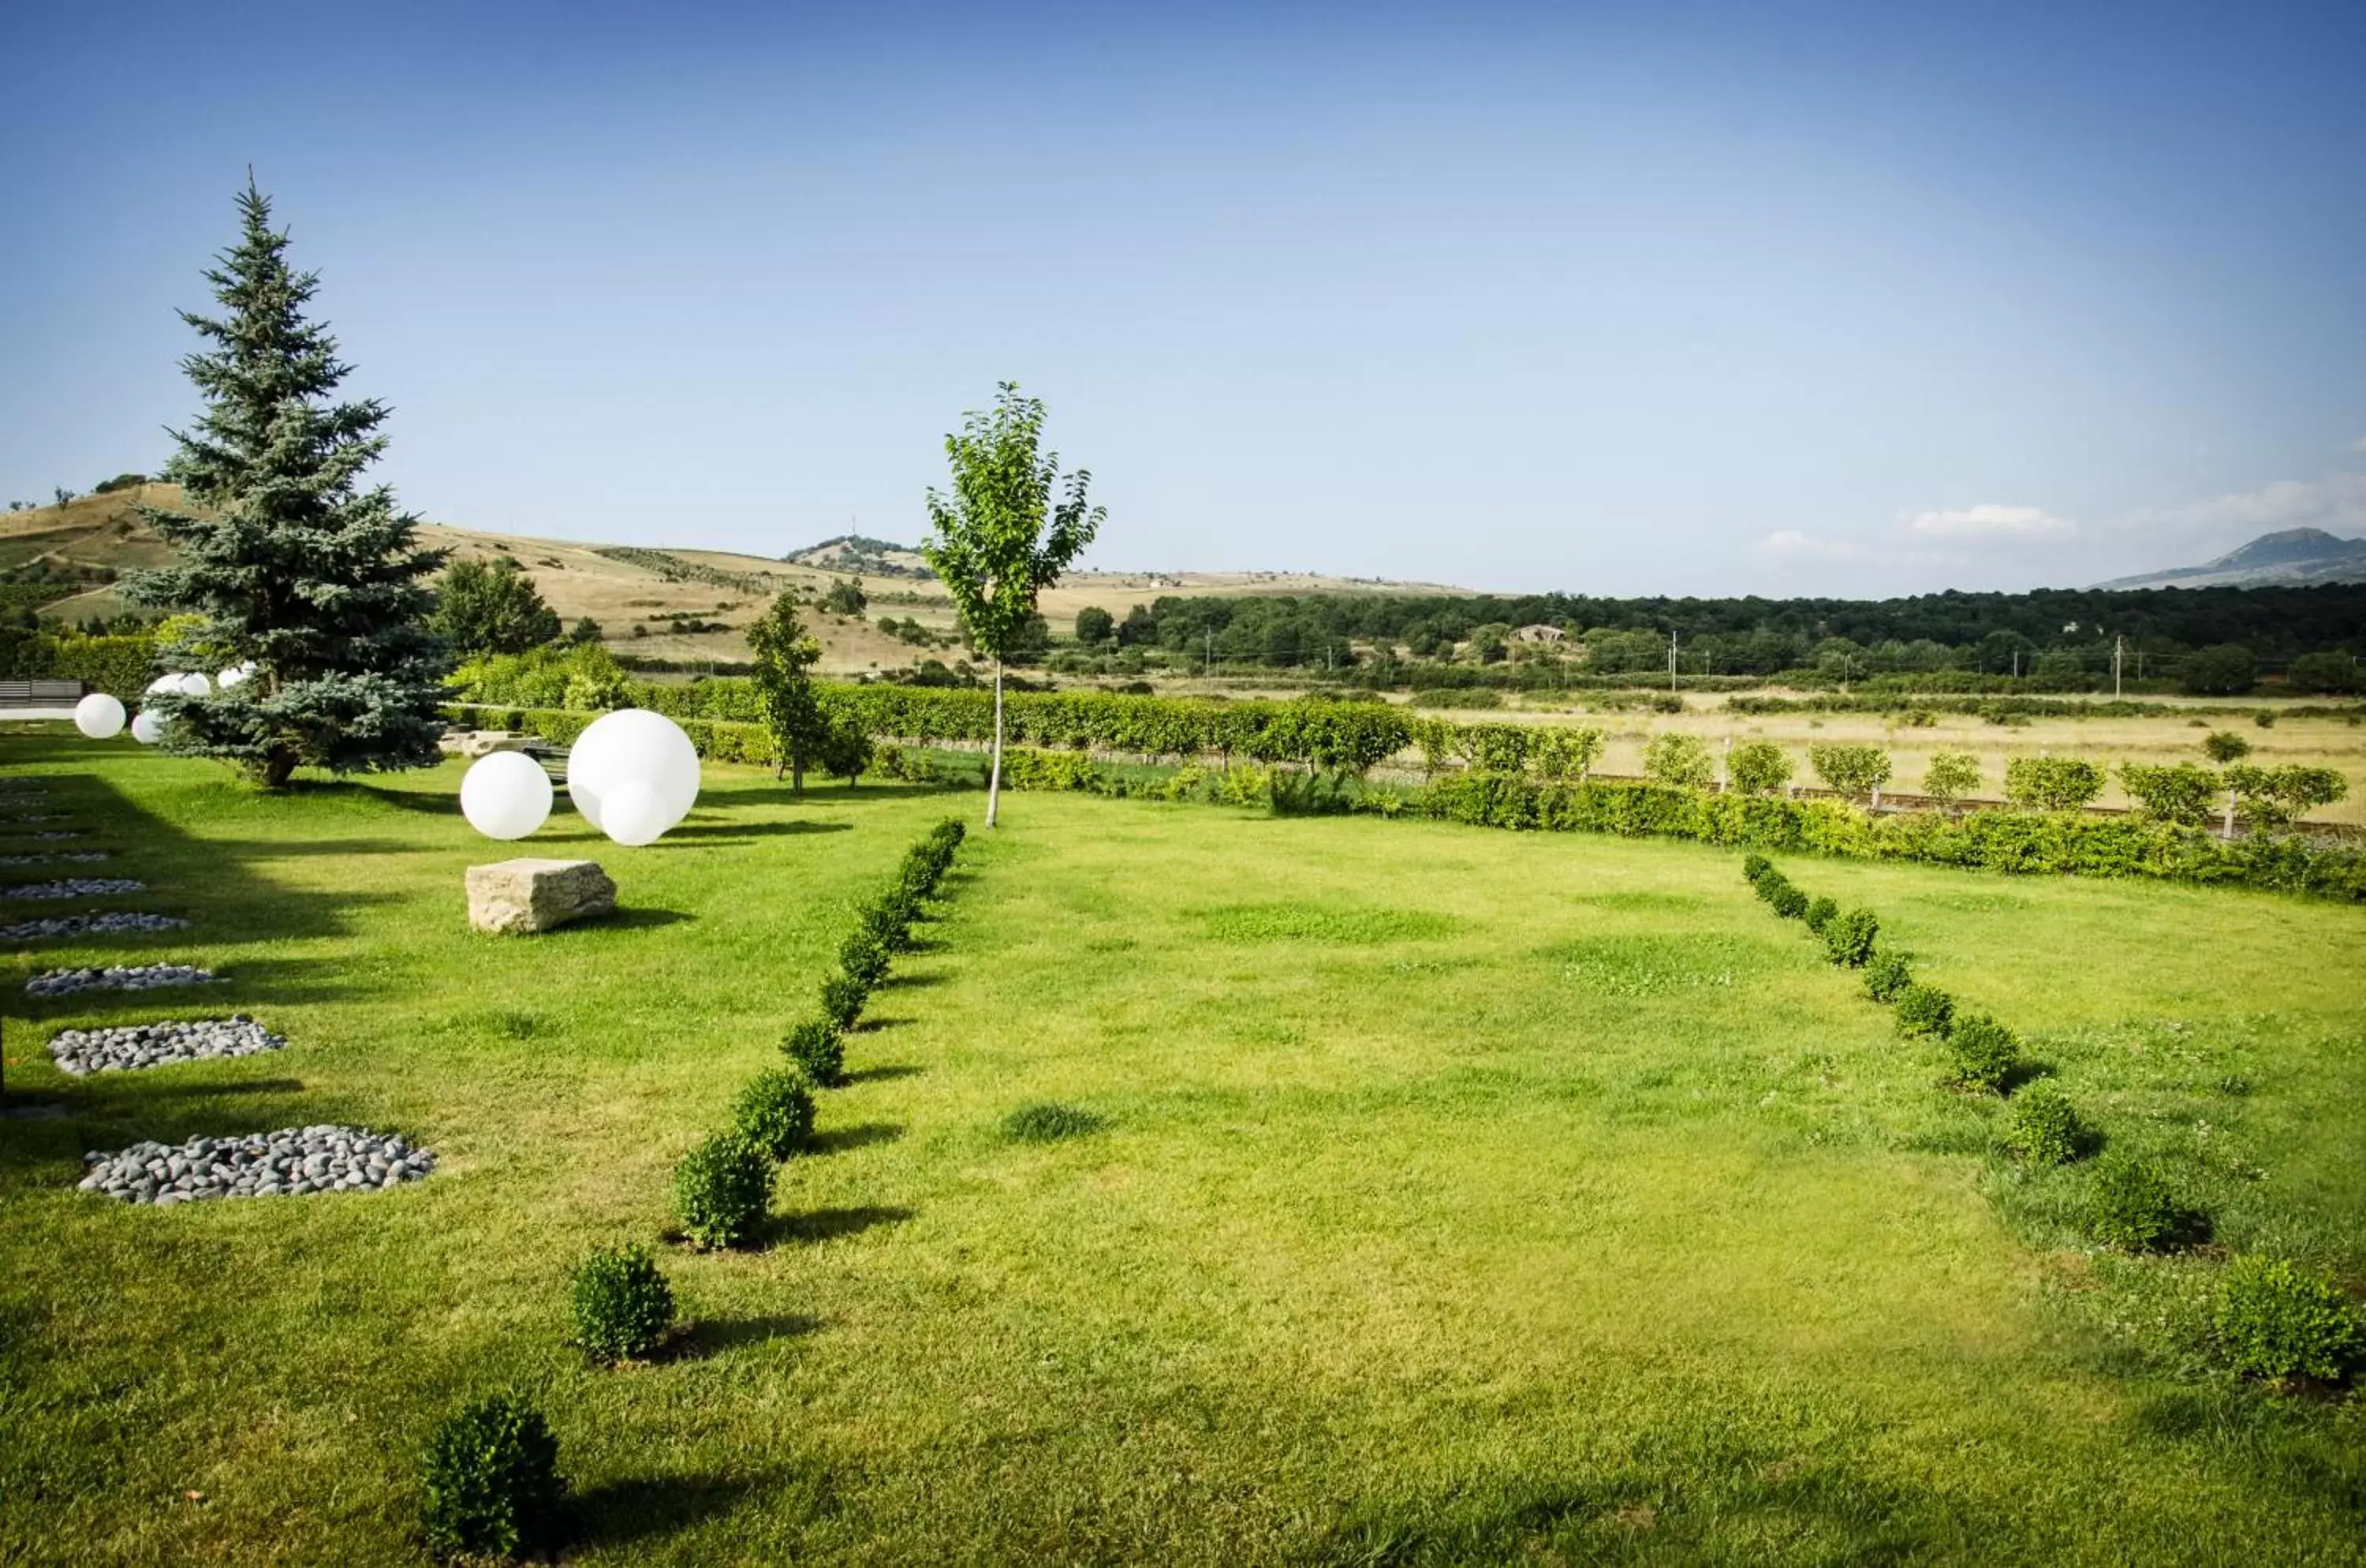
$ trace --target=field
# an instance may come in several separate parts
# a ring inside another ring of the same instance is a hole
[[[461,868],[496,855],[453,810],[459,769],[257,797],[212,767],[20,730],[0,736],[0,773],[43,773],[114,862],[154,889],[113,903],[191,917],[188,933],[14,949],[0,966],[9,1094],[59,1100],[62,1117],[0,1122],[0,1560],[24,1563],[415,1562],[416,1459],[433,1422],[470,1394],[514,1382],[551,1416],[581,1521],[570,1562],[2352,1562],[2366,1517],[2362,1402],[2275,1396],[2210,1372],[2195,1356],[2213,1254],[2136,1261],[2091,1248],[2067,1224],[2080,1174],[2026,1177],[1987,1155],[1998,1103],[1964,1095],[1741,883],[1735,856],[1691,846],[1025,795],[965,847],[941,912],[851,1043],[856,1081],[825,1098],[817,1148],[787,1167],[764,1246],[744,1256],[662,1249],[691,1327],[655,1364],[598,1370],[565,1346],[564,1278],[588,1247],[666,1230],[669,1171],[801,1012],[857,900],[930,823],[979,797],[877,784],[791,795],[760,773],[712,767],[700,811],[659,847],[618,850],[562,813],[530,852],[597,855],[625,890],[620,919],[535,940],[473,939],[462,927]],[[2293,1248],[2366,1274],[2366,910],[2236,893],[1807,861],[1787,867],[1809,889],[1873,907],[1926,975],[2010,1021],[2121,1144],[2157,1152],[2214,1213],[2215,1247]],[[328,1121],[400,1129],[440,1152],[436,1174],[396,1191],[145,1209],[73,1191],[84,1148]],[[284,1054],[73,1081],[48,1065],[52,1028],[242,1010],[291,1037]],[[23,979],[49,966],[163,957],[227,970],[223,992],[28,1002]],[[1001,1119],[1042,1100],[1103,1117],[1101,1131],[1046,1146],[1008,1141]]]

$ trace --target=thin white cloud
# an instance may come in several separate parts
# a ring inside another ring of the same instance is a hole
[[[2360,436],[2347,448],[2350,453],[2366,454],[2366,436]]]
[[[1796,559],[1842,559],[1853,558],[1857,553],[1853,547],[1837,542],[1820,539],[1797,530],[1785,529],[1769,534],[1760,542],[1759,548],[1764,554],[1780,558]]]
[[[2236,531],[2269,532],[2313,525],[2337,534],[2366,529],[2366,473],[2334,473],[2314,481],[2279,480],[2252,491],[2230,493],[2199,502],[2138,513],[2130,521],[2140,526],[2206,535]]]
[[[2077,532],[2075,523],[2034,507],[1985,503],[1960,509],[1900,515],[1911,532],[1927,537],[1957,539],[2000,539],[2022,540],[2066,536]]]

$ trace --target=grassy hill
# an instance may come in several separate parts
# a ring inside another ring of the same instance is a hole
[[[726,551],[589,544],[495,533],[432,522],[422,526],[422,542],[463,558],[515,558],[567,624],[590,615],[617,651],[673,660],[730,661],[746,658],[745,629],[772,595],[792,586],[818,593],[838,578],[861,574],[871,604],[864,617],[814,615],[828,672],[894,668],[948,652],[879,630],[880,618],[917,622],[932,639],[951,639],[956,624],[952,606],[915,550],[882,540],[842,536],[776,558]],[[41,560],[54,572],[149,567],[167,559],[171,550],[138,513],[139,505],[180,507],[184,498],[175,485],[148,484],[0,515],[0,573],[18,573]],[[1285,572],[1090,572],[1073,573],[1042,596],[1042,612],[1060,628],[1087,605],[1099,605],[1122,617],[1129,606],[1165,595],[1346,592],[1459,592],[1447,586]],[[125,606],[116,586],[62,583],[40,612],[70,622],[118,615]]]

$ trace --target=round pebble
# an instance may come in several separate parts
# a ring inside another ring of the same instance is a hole
[[[125,878],[65,878],[42,883],[22,884],[0,887],[0,899],[48,899],[94,897],[144,891],[147,885],[140,881]]]
[[[207,1199],[385,1189],[425,1177],[435,1166],[433,1152],[411,1146],[402,1135],[340,1125],[318,1125],[242,1136],[196,1137],[178,1146],[146,1141],[118,1152],[88,1151],[80,1189],[121,1201],[163,1206]]]
[[[0,942],[91,935],[108,935],[184,929],[191,923],[186,919],[148,913],[113,912],[98,914],[52,917],[0,926]]]
[[[184,964],[156,964],[144,965],[54,970],[37,975],[26,983],[26,993],[38,997],[62,996],[88,990],[139,990],[213,983],[221,978],[213,972]]]
[[[286,1038],[269,1032],[244,1014],[227,1019],[159,1021],[146,1024],[59,1032],[49,1043],[59,1068],[71,1075],[142,1068],[197,1059],[242,1056],[284,1048]]]

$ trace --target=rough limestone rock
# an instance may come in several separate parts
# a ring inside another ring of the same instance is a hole
[[[445,754],[475,759],[498,751],[524,751],[533,743],[535,737],[524,733],[501,730],[446,731],[439,739],[439,750]]]
[[[592,861],[524,858],[468,868],[467,874],[470,925],[479,931],[503,933],[543,932],[575,920],[612,913],[615,908],[615,885],[597,863]]]

